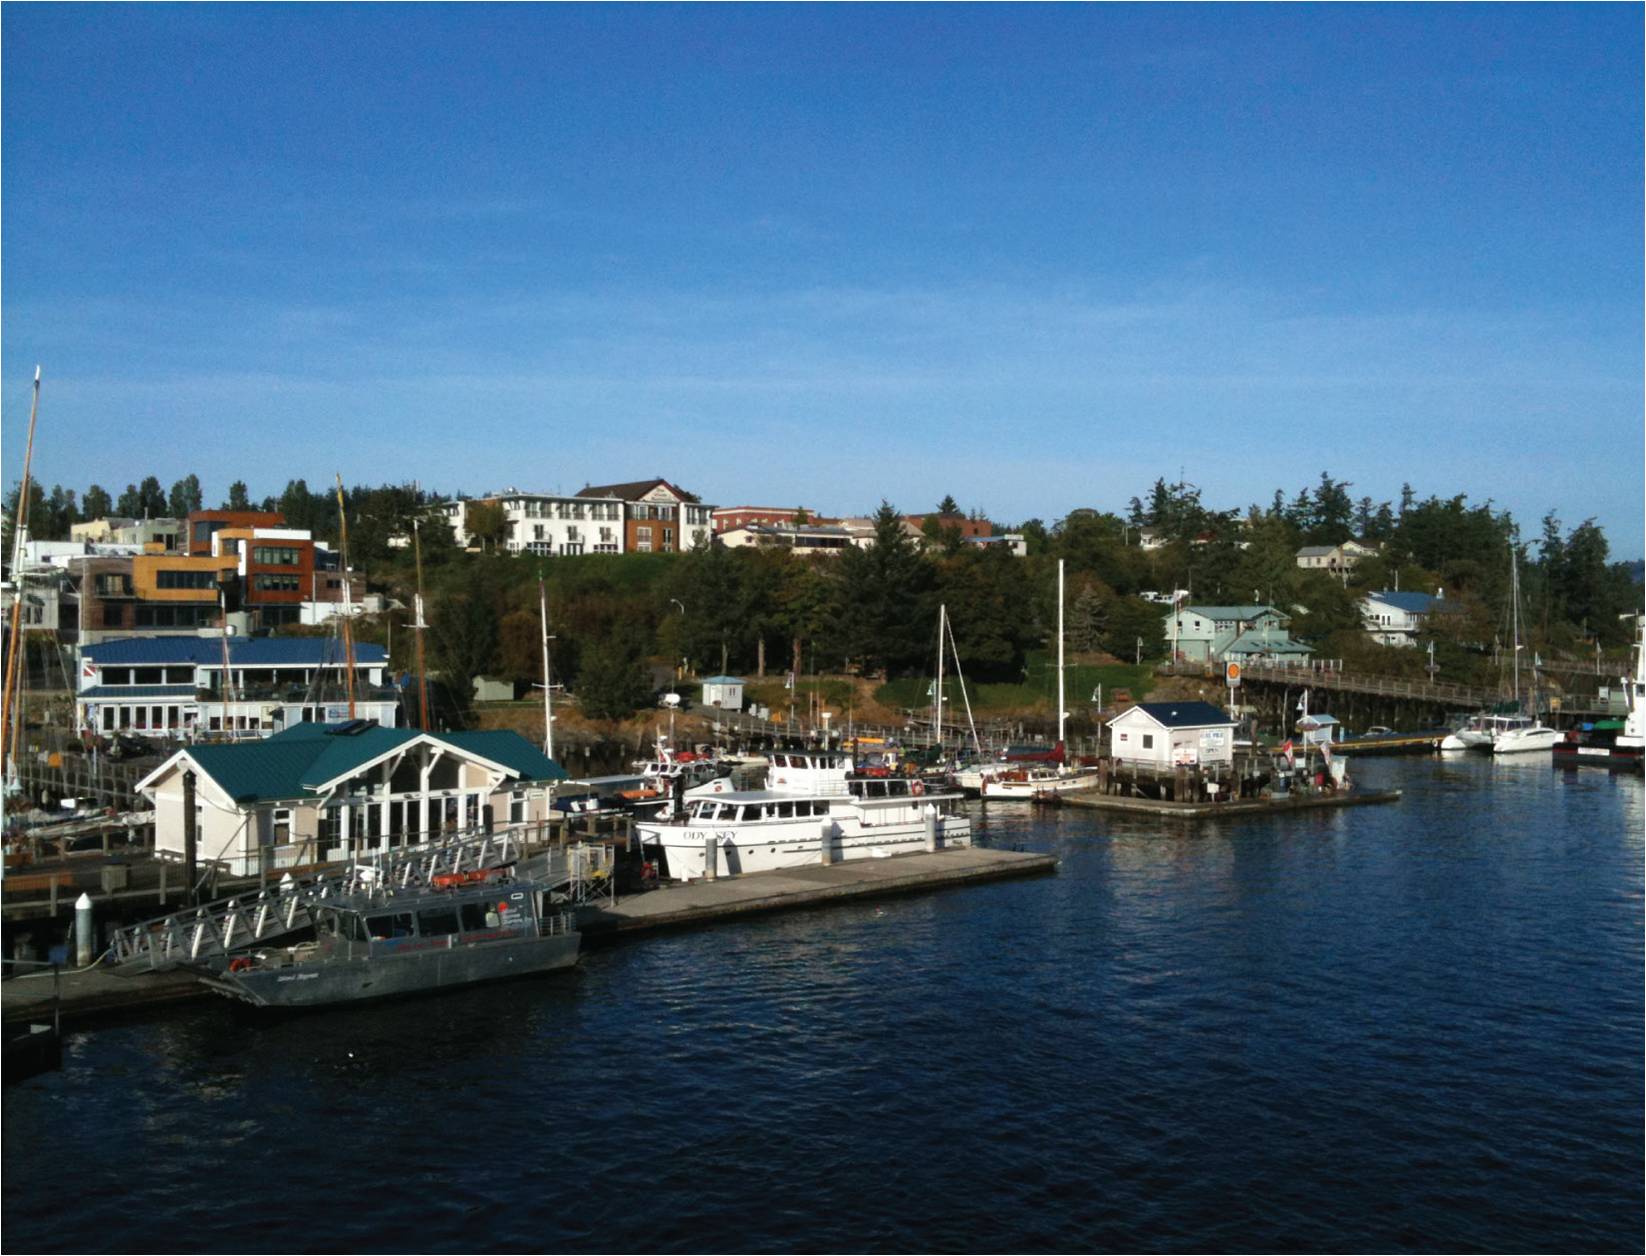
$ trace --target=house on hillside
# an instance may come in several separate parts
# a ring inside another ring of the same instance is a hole
[[[1210,703],[1196,701],[1143,703],[1130,708],[1106,723],[1110,733],[1110,755],[1120,762],[1167,770],[1178,766],[1232,766],[1234,734],[1238,721]]]
[[[1364,595],[1359,601],[1359,607],[1366,630],[1373,640],[1384,645],[1403,647],[1415,646],[1417,635],[1431,616],[1449,608],[1444,605],[1443,590],[1438,590],[1434,596],[1414,591],[1379,591]]]
[[[1256,604],[1222,605],[1183,603],[1165,616],[1165,639],[1174,648],[1176,661],[1215,662],[1224,660],[1235,646],[1241,658],[1261,657],[1282,661],[1305,661],[1310,654],[1309,648],[1291,639],[1287,630],[1289,618],[1274,607]]]
[[[551,787],[567,773],[514,731],[436,733],[376,726],[359,720],[336,724],[301,724],[262,741],[239,744],[199,744],[180,749],[135,787],[154,802],[156,851],[162,857],[183,857],[185,777],[194,774],[197,860],[236,875],[349,858],[448,836],[536,825],[549,817]]]
[[[1346,574],[1351,571],[1364,559],[1378,553],[1376,547],[1365,545],[1351,538],[1336,546],[1305,546],[1296,551],[1296,565],[1300,568],[1311,570],[1322,570],[1334,575]]]

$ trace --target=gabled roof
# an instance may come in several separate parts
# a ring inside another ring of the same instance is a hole
[[[1365,595],[1366,600],[1376,601],[1410,614],[1424,614],[1430,611],[1437,599],[1429,594],[1413,591],[1377,591]]]
[[[1306,546],[1298,549],[1296,553],[1296,557],[1325,557],[1336,551],[1338,547],[1332,546]]]
[[[1108,722],[1112,724],[1136,711],[1141,713],[1166,728],[1187,728],[1211,726],[1233,726],[1238,722],[1222,710],[1204,701],[1192,700],[1176,703],[1140,703]]]
[[[663,478],[653,479],[598,486],[588,486],[578,492],[576,497],[615,497],[627,501],[637,501],[656,488],[663,485],[683,501],[691,501],[690,495]]]
[[[221,667],[223,648],[221,637],[177,637],[132,637],[112,639],[82,647],[81,656],[100,665],[187,664]],[[332,637],[230,637],[228,645],[231,666],[344,666],[343,645]],[[354,646],[356,666],[379,666],[387,663],[386,649],[381,645],[360,643]]]
[[[722,675],[705,678],[701,683],[704,684],[736,684],[740,685],[744,683],[740,678]]]
[[[516,733],[507,730],[429,734],[414,729],[382,727],[361,721],[343,724],[301,723],[261,741],[235,744],[199,744],[184,749],[138,784],[147,787],[181,759],[190,760],[233,800],[241,802],[311,798],[331,783],[423,737],[449,746],[471,759],[480,759],[528,782],[564,779],[567,773]]]

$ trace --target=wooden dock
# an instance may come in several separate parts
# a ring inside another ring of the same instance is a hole
[[[586,939],[722,921],[731,917],[828,905],[850,899],[895,895],[972,883],[1056,872],[1055,856],[979,847],[961,847],[946,850],[750,874],[712,881],[696,881],[627,897],[614,904],[584,907],[578,924]]]
[[[1398,801],[1402,795],[1400,790],[1385,791],[1356,791],[1289,796],[1283,799],[1266,798],[1233,800],[1224,802],[1181,802],[1102,794],[1092,791],[1061,795],[1061,805],[1097,810],[1189,820],[1281,815],[1304,810],[1378,804]]]
[[[899,895],[1057,871],[1055,856],[975,846],[877,859],[867,859],[668,886],[582,909],[579,926],[587,941],[671,928],[705,925],[765,913],[821,907],[855,899]],[[60,972],[61,1019],[69,1026],[147,1008],[162,1008],[199,997],[213,997],[190,971],[119,973],[102,964],[85,970]],[[51,1019],[54,985],[49,973],[0,982],[0,1015],[6,1022]]]

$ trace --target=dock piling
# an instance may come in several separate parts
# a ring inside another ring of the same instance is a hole
[[[87,968],[91,964],[94,952],[94,930],[92,901],[87,893],[83,892],[75,902],[75,912],[76,965],[80,968]]]
[[[718,849],[716,839],[712,836],[704,838],[704,880],[713,881],[717,879]]]
[[[928,803],[924,808],[925,850],[934,853],[939,849],[937,811],[935,805]]]

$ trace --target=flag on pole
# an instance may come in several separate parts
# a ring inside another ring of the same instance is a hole
[[[1289,771],[1295,765],[1294,756],[1294,749],[1292,740],[1288,739],[1279,749],[1278,753],[1285,755]]]
[[[1320,748],[1324,763],[1329,766],[1331,762],[1330,740],[1324,740],[1320,742]]]

